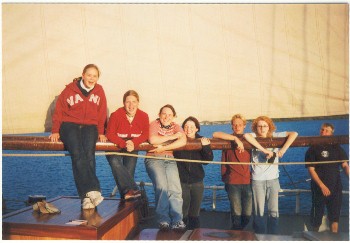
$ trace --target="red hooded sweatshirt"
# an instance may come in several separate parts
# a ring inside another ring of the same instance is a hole
[[[106,134],[107,138],[112,142],[116,144],[121,148],[126,148],[126,140],[132,140],[135,147],[144,142],[148,139],[149,133],[149,119],[148,114],[139,109],[137,109],[135,116],[132,122],[130,123],[127,118],[126,112],[123,106],[111,114],[110,118],[108,122]]]
[[[55,111],[52,119],[53,123],[52,128],[52,133],[58,133],[62,122],[70,122],[83,125],[96,125],[98,129],[98,134],[104,134],[104,126],[107,116],[107,103],[104,91],[101,85],[95,84],[94,88],[87,97],[83,95],[77,85],[77,82],[80,82],[81,79],[74,81],[66,86],[58,98],[56,105]]]
[[[250,166],[247,164],[242,165],[238,164],[224,164],[224,163],[221,165],[221,169],[222,181],[226,184],[250,184]],[[240,153],[236,148],[232,148],[234,149],[227,150],[223,150],[222,153],[222,162],[246,162],[250,162],[250,153],[246,150]],[[232,134],[234,135],[241,139],[244,136],[241,134]]]

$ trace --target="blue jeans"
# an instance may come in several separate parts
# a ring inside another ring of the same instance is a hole
[[[165,160],[151,159],[146,159],[145,164],[147,172],[152,181],[154,187],[155,193],[155,210],[158,218],[158,222],[162,222],[175,223],[180,221],[183,219],[182,210],[183,201],[182,196],[182,192],[177,166],[176,161]]]
[[[268,215],[267,226],[267,234],[278,234],[278,221],[279,217],[278,204],[278,195],[280,187],[279,178],[271,180],[261,180],[263,181],[255,180],[252,181],[253,198],[254,204],[254,222],[253,226],[256,233],[263,234],[266,232],[266,224],[264,218],[265,198],[267,202]]]
[[[138,190],[138,187],[134,180],[134,175],[137,162],[137,157],[126,156],[114,155],[106,155],[106,157],[111,167],[114,178],[120,194],[121,198],[124,198],[124,195],[130,190]],[[137,150],[130,153],[131,154],[138,154]]]
[[[81,125],[67,122],[61,123],[60,132],[60,137],[65,147],[71,155],[72,165],[73,174],[77,190],[80,198],[83,199],[87,192],[94,191],[100,191],[100,184],[98,179],[96,175],[96,163],[95,156],[96,144],[98,137],[98,133],[96,125]]]
[[[183,208],[183,218],[192,217],[197,217],[199,216],[200,208],[203,197],[204,189],[204,185],[203,181],[199,181],[201,182],[193,183],[181,183],[182,191],[183,205],[182,210]]]
[[[225,184],[225,189],[228,195],[229,201],[230,201],[231,213],[232,229],[236,230],[240,230],[244,228],[249,222],[252,212],[252,189],[250,184]]]

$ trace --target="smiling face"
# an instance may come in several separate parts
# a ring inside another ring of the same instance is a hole
[[[139,102],[135,96],[131,95],[129,96],[127,96],[124,103],[124,108],[129,116],[134,116],[136,114],[139,104]]]
[[[163,107],[163,108],[160,113],[159,115],[160,121],[164,126],[170,125],[174,118],[174,114],[172,110],[168,107]]]
[[[198,131],[198,129],[193,121],[190,120],[186,122],[184,126],[184,131],[187,137],[190,138],[195,138],[195,135]]]
[[[99,78],[99,71],[92,67],[87,69],[86,69],[85,73],[82,74],[83,81],[84,85],[88,88],[93,88],[97,82]]]
[[[237,118],[232,121],[232,130],[233,130],[235,134],[243,134],[244,132],[244,130],[246,126],[243,121],[242,119]]]
[[[258,120],[257,127],[257,136],[260,137],[267,137],[267,135],[269,131],[269,127],[268,123],[262,120],[260,120],[259,122]]]

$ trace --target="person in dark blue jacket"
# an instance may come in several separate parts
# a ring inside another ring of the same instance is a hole
[[[203,198],[204,186],[203,179],[205,175],[203,165],[207,165],[207,163],[189,162],[184,162],[178,161],[177,164],[182,188],[183,206],[183,215],[184,221],[188,228],[189,229],[194,229],[200,227],[199,215],[201,203]],[[188,140],[195,139],[200,139],[202,146],[202,150],[192,151],[183,150],[179,151],[174,151],[174,158],[183,159],[207,161],[213,161],[213,153],[210,147],[210,140],[197,134],[200,130],[200,125],[197,119],[191,116],[183,121],[182,128],[183,128]]]

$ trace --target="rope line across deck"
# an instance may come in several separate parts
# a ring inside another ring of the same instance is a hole
[[[141,155],[132,154],[128,153],[114,152],[100,152],[94,154],[97,156],[113,155],[126,156],[135,157],[148,159],[152,159],[167,160],[181,162],[195,163],[218,164],[226,164],[253,165],[295,165],[318,164],[328,164],[335,163],[348,162],[349,160],[322,161],[314,162],[280,162],[276,163],[250,162],[232,162],[212,161],[194,160],[184,159],[180,159],[174,158],[153,156]],[[46,154],[30,154],[19,153],[15,154],[3,154],[4,157],[54,157],[65,156],[69,156],[71,155],[66,153]]]

